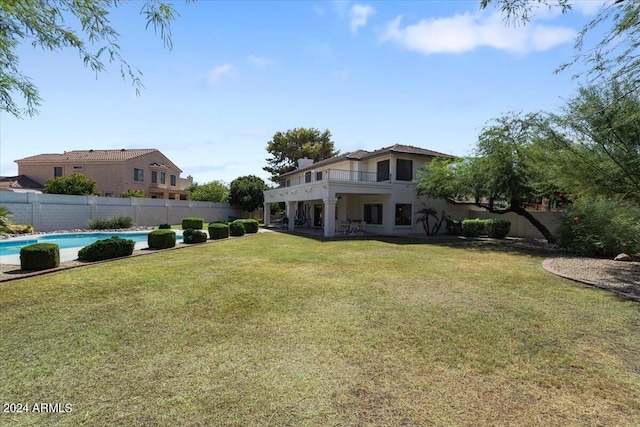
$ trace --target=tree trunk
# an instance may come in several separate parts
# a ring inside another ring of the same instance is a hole
[[[529,212],[521,206],[517,205],[516,206],[512,206],[510,210],[518,215],[522,216],[530,222],[537,230],[541,232],[543,236],[547,239],[548,243],[555,243],[556,241],[555,236],[548,230],[544,224],[543,224]]]

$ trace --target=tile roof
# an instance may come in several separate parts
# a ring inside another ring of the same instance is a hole
[[[44,189],[44,186],[33,180],[25,175],[17,175],[19,176],[5,177],[0,177],[0,189],[29,189],[40,190]]]
[[[43,154],[32,156],[17,160],[14,162],[61,162],[88,161],[123,161],[128,160],[157,151],[156,149],[113,149],[109,150],[80,150],[68,151],[63,153]]]
[[[440,157],[453,158],[454,156],[418,147],[399,144],[395,144],[395,145],[372,151],[362,150],[358,150],[337,155],[328,159],[324,159],[309,166],[292,171],[282,175],[284,176],[303,171],[315,169],[319,167],[345,160],[362,160],[391,153],[396,153],[407,154],[431,157]]]

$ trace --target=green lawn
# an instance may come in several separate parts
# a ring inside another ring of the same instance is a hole
[[[71,404],[72,413],[0,413],[0,425],[105,425],[374,426],[637,426],[640,419],[640,304],[550,275],[540,267],[544,254],[482,244],[435,245],[406,241],[319,241],[288,234],[264,233],[0,284],[0,401],[21,404],[50,403]]]

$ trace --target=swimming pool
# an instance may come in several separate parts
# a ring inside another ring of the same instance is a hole
[[[117,236],[126,239],[134,240],[137,243],[146,243],[148,232],[89,232],[85,233],[65,233],[37,235],[26,237],[22,237],[0,241],[0,256],[19,255],[21,247],[37,243],[54,243],[58,245],[59,249],[76,248],[80,249],[98,240],[105,239],[113,236]],[[182,239],[182,235],[178,232],[176,238],[180,242]]]

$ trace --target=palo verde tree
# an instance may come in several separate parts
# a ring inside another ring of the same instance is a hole
[[[230,183],[229,202],[232,206],[238,207],[247,212],[252,212],[264,205],[264,196],[263,191],[269,188],[267,186],[262,178],[252,175],[248,175],[237,178]]]
[[[456,160],[432,160],[419,172],[416,182],[416,188],[419,195],[445,199],[450,202],[455,203],[472,199],[474,203],[490,212],[500,214],[512,212],[525,218],[550,242],[555,242],[553,234],[525,208],[527,203],[539,200],[541,184],[548,181],[542,176],[536,160],[536,154],[540,149],[539,139],[545,137],[548,126],[545,119],[535,114],[522,115],[510,114],[494,120],[492,124],[486,127],[480,135],[475,151],[475,156]]]
[[[20,44],[27,43],[45,50],[57,51],[66,48],[76,49],[85,66],[97,74],[106,70],[106,64],[118,63],[123,79],[130,79],[136,88],[136,94],[142,88],[141,73],[132,67],[123,56],[119,43],[119,34],[110,24],[110,11],[122,3],[118,0],[94,0],[88,1],[66,0],[39,0],[37,1],[0,1],[0,111],[6,111],[19,118],[25,115],[33,116],[42,102],[36,85],[22,72],[17,49]],[[141,4],[140,14],[145,18],[147,27],[151,26],[160,36],[167,48],[172,48],[170,24],[178,15],[169,2],[149,0]],[[19,98],[24,101],[25,106],[21,106]]]
[[[78,195],[101,195],[97,189],[97,183],[92,179],[79,174],[72,174],[67,176],[61,176],[48,179],[45,184],[44,193],[53,194]]]
[[[195,184],[187,189],[191,192],[190,199],[196,201],[205,201],[225,203],[229,201],[229,187],[224,182],[216,180],[203,184]]]
[[[314,128],[297,128],[282,132],[277,132],[268,143],[266,149],[272,155],[267,160],[268,166],[262,168],[271,174],[271,181],[278,182],[280,175],[295,170],[297,166],[297,160],[305,157],[312,159],[316,162],[332,157],[340,153],[334,149],[334,143],[331,139],[331,133],[327,130],[322,132]]]

